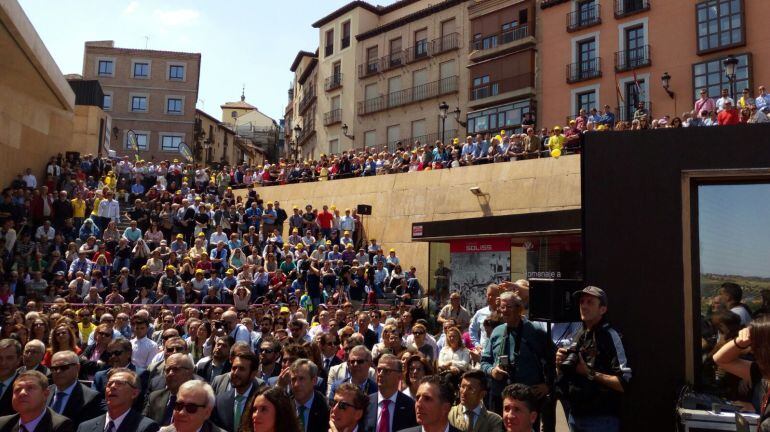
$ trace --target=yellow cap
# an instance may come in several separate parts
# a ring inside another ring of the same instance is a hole
[[[504,129],[500,131],[500,135],[504,136],[505,134],[506,136],[506,129],[505,131]]]
[[[165,270],[167,271],[169,270],[174,271],[176,270],[174,266],[170,265],[169,265],[167,266],[166,266]]]
[[[204,271],[201,269],[196,269],[195,274],[204,274]]]
[[[290,313],[290,309],[288,307],[284,306],[280,308],[279,312],[282,313]]]
[[[234,270],[232,269],[228,269],[225,273],[230,275],[234,274]]]
[[[184,236],[182,234],[178,234],[176,237],[178,239],[184,239]]]
[[[349,235],[350,233],[351,232],[346,230],[343,234],[345,235]]]
[[[335,210],[336,210],[336,206],[335,205],[331,205],[330,208],[332,211]]]
[[[395,252],[395,249],[392,248],[388,251],[391,252]]]
[[[201,232],[199,234],[198,232],[198,237],[205,237],[205,233]]]
[[[298,233],[298,231],[299,233],[298,228],[293,228],[292,232],[294,233]]]

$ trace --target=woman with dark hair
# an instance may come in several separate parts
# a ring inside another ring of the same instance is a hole
[[[762,397],[758,406],[755,404],[760,416],[758,432],[770,432],[770,408],[769,404],[770,394],[770,317],[762,317],[754,321],[749,326],[739,331],[738,336],[727,343],[713,356],[714,362],[722,369],[752,384],[754,389],[760,389]],[[749,360],[744,358],[747,353],[753,353],[754,360]]]
[[[300,432],[301,430],[299,422],[293,402],[287,395],[284,389],[277,387],[264,387],[258,390],[251,407],[251,422],[246,421],[242,421],[240,430],[250,432]],[[243,419],[247,419],[250,417],[244,414]]]
[[[433,374],[433,369],[430,362],[426,358],[419,354],[414,354],[408,358],[404,364],[403,378],[402,383],[403,387],[402,392],[408,396],[414,398],[421,379],[426,376]]]

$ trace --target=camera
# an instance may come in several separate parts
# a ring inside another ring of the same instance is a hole
[[[579,354],[580,351],[577,343],[570,344],[570,346],[566,348],[567,352],[566,356],[562,362],[560,367],[562,372],[566,375],[572,375],[576,373],[576,368],[580,361]]]

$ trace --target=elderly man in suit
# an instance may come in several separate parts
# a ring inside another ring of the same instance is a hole
[[[147,371],[137,371],[136,367],[131,361],[133,355],[131,342],[126,339],[118,339],[110,342],[105,353],[109,367],[95,374],[92,388],[104,397],[106,385],[110,371],[115,368],[124,368],[129,369],[137,373],[140,385],[140,394],[134,399],[134,407],[139,413],[143,409],[146,396],[148,393],[148,379],[149,375]]]
[[[378,388],[378,392],[369,395],[369,403],[368,416],[365,429],[370,432],[396,432],[400,430],[413,427],[417,425],[414,400],[397,390],[402,374],[402,363],[399,358],[391,354],[382,354],[377,367],[377,376],[376,381]]]
[[[460,385],[460,403],[451,408],[449,415],[449,423],[454,427],[464,432],[501,432],[503,429],[502,418],[495,413],[486,410],[482,402],[486,395],[488,388],[486,376],[483,371],[473,370],[463,374]]]
[[[162,426],[170,424],[176,401],[176,395],[179,388],[182,384],[193,379],[193,372],[194,366],[191,358],[186,353],[174,353],[166,359],[164,370],[165,380],[165,387],[149,394],[143,413],[147,417],[155,421]]]
[[[186,382],[180,386],[176,397],[176,401],[173,406],[174,413],[172,423],[160,429],[161,432],[227,432],[216,426],[208,420],[212,413],[215,403],[215,396],[213,390],[209,384],[205,382],[197,380],[192,380]]]
[[[290,378],[293,402],[296,409],[299,422],[303,432],[327,432],[329,424],[329,408],[326,399],[323,394],[314,389],[318,376],[318,367],[312,361],[305,359],[297,359],[290,365]]]
[[[19,374],[14,381],[12,390],[12,408],[17,414],[0,417],[0,432],[16,432],[20,431],[35,432],[71,432],[75,430],[71,420],[58,414],[45,406],[49,394],[47,377],[38,371],[26,371]]]
[[[17,376],[17,371],[22,355],[22,348],[20,343],[13,339],[2,339],[0,342],[0,416],[5,416],[15,413],[11,403],[13,391],[13,384]]]
[[[23,366],[19,367],[19,372],[23,372],[29,370],[36,370],[42,373],[48,377],[50,377],[50,371],[46,366],[41,363],[46,352],[46,348],[42,341],[35,339],[28,341],[24,347],[23,354]]]
[[[334,383],[338,382],[350,376],[348,360],[330,368],[327,378],[327,386],[326,395],[330,394]],[[358,333],[353,333],[344,343],[345,352],[350,353],[354,347],[364,345],[364,339],[362,335]],[[369,369],[369,377],[372,381],[376,380],[375,370],[371,367]]]
[[[103,414],[106,408],[103,398],[99,393],[78,381],[80,366],[78,355],[72,351],[59,351],[52,356],[50,369],[53,383],[49,388],[48,405],[53,411],[72,420],[74,428],[84,421],[92,419]]]
[[[233,359],[230,373],[230,388],[217,395],[212,420],[214,424],[227,431],[234,432],[241,430],[242,419],[247,422],[250,416],[244,414],[248,412],[254,395],[258,389],[258,385],[254,380],[259,363],[258,357],[250,352],[236,354]]]
[[[400,430],[403,432],[461,432],[449,423],[448,416],[452,406],[454,397],[454,392],[450,384],[445,381],[438,375],[431,375],[423,378],[417,390],[415,408],[418,426]]]
[[[376,382],[369,378],[369,370],[372,364],[372,354],[365,346],[360,345],[353,348],[348,354],[348,366],[349,376],[332,384],[331,389],[327,397],[329,400],[333,400],[337,388],[344,383],[353,383],[367,395],[378,392],[378,388]]]
[[[106,389],[106,397],[107,413],[81,423],[76,432],[157,432],[159,428],[158,424],[149,418],[142,416],[139,412],[132,408],[134,401],[141,393],[141,382],[135,371],[127,368],[111,368],[107,374]]]

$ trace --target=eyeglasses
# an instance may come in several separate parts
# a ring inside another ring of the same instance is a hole
[[[366,364],[368,361],[364,359],[349,359],[348,362],[351,366],[354,366]]]
[[[173,353],[183,353],[186,351],[185,347],[180,347],[182,346],[178,347],[169,347],[165,349],[166,352]]]
[[[275,353],[275,350],[271,349],[263,349],[259,352],[266,354],[271,354]]]
[[[386,368],[377,368],[376,371],[377,374],[395,373],[399,373],[400,371],[396,369]]]
[[[330,403],[330,409],[335,409],[333,408],[339,407],[340,410],[344,411],[348,409],[348,408],[357,409],[354,405],[343,401],[332,400]]]
[[[180,412],[183,410],[190,414],[195,414],[199,408],[205,408],[207,405],[201,405],[190,403],[186,403],[178,401],[175,402],[173,407],[174,411]]]
[[[423,335],[426,333],[423,331],[413,331],[413,335]]]
[[[70,364],[66,364],[57,366],[50,366],[49,368],[52,372],[57,373],[62,372],[67,370],[71,367],[77,364],[78,363],[68,363]]]
[[[119,356],[123,354],[125,352],[122,350],[116,350],[114,351],[110,351],[105,353],[109,356]]]
[[[133,383],[132,383],[128,381],[116,379],[111,379],[106,383],[106,387],[116,386],[119,387],[123,387],[128,386],[134,388],[136,388]]]

